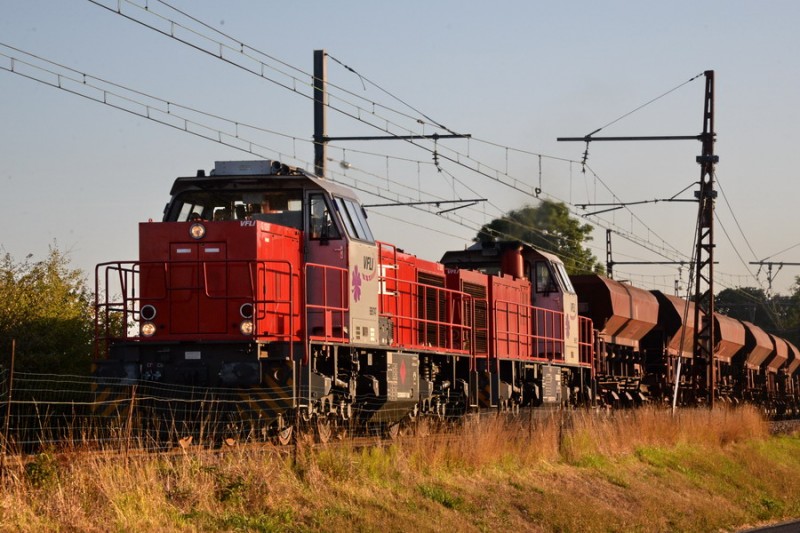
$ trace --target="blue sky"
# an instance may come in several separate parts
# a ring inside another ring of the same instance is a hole
[[[213,28],[294,68],[296,93],[189,47],[86,0],[4,0],[0,20],[0,42],[67,67],[173,102],[294,137],[248,132],[260,144],[282,153],[288,163],[303,166],[312,160],[312,107],[304,81],[311,70],[313,50],[320,48],[439,123],[479,139],[439,141],[437,151],[482,167],[484,175],[443,159],[438,173],[429,150],[399,142],[339,143],[329,151],[334,180],[417,199],[486,197],[491,201],[458,213],[455,221],[408,208],[371,209],[369,218],[377,237],[431,260],[469,243],[477,227],[505,211],[539,201],[521,192],[541,185],[542,196],[573,203],[652,200],[670,197],[688,187],[682,198],[691,198],[698,176],[699,142],[591,144],[588,173],[581,172],[582,143],[556,143],[557,136],[583,136],[711,68],[716,74],[717,176],[722,189],[717,205],[717,288],[766,285],[765,275],[747,262],[762,259],[800,263],[796,178],[793,157],[799,143],[797,96],[800,92],[797,26],[800,4],[789,1],[753,2],[527,2],[402,1],[284,2],[172,0],[170,4],[210,26],[201,32],[227,43]],[[255,156],[0,70],[0,185],[0,249],[20,259],[31,253],[41,258],[53,242],[71,254],[73,265],[90,273],[97,262],[136,258],[137,222],[160,218],[173,178],[212,168],[215,160],[251,159]],[[611,227],[615,261],[688,259],[693,249],[696,205],[687,203],[656,203],[585,219],[598,226],[592,246],[596,257],[605,260],[605,227]],[[702,129],[703,77],[699,78],[603,130],[606,135],[694,135]],[[368,116],[373,101],[412,115],[416,113],[330,60],[328,68],[334,94],[362,104]],[[676,266],[619,266],[616,273],[640,286],[670,290],[680,274]],[[329,135],[381,135],[377,130],[330,110]],[[786,266],[776,278],[774,290],[787,292],[800,268]],[[125,13],[146,19],[145,0],[120,3]],[[147,8],[188,26],[187,19],[151,0]],[[2,68],[24,55],[0,46]],[[414,121],[387,112],[398,127],[420,128]],[[508,146],[544,156],[540,173],[538,156],[504,149]],[[362,191],[364,203],[386,202]],[[115,9],[118,0],[96,0]],[[517,190],[501,184],[517,180]],[[267,70],[274,79],[289,79]],[[344,172],[341,159],[353,166]]]

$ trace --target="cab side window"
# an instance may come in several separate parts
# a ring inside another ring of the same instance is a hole
[[[539,293],[552,293],[558,291],[558,287],[553,275],[547,263],[543,261],[537,261],[535,265],[536,275],[536,291]]]
[[[328,205],[323,195],[314,193],[309,196],[309,238],[317,240],[337,239],[341,238],[339,231],[334,222]]]

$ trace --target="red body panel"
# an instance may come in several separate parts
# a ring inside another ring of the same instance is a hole
[[[242,304],[254,304],[254,338],[261,340],[299,340],[303,335],[301,233],[293,229],[257,221],[225,221],[221,222],[203,222],[207,234],[201,239],[192,239],[189,233],[191,222],[140,223],[140,277],[142,305],[153,305],[157,310],[156,320],[157,332],[148,341],[182,340],[188,335],[197,340],[243,340],[239,327],[243,319],[240,313]]]
[[[526,280],[503,276],[491,276],[489,288],[489,300],[492,306],[491,321],[491,329],[495,341],[490,352],[492,357],[503,359],[529,359],[533,353],[533,310],[531,306],[531,284]]]
[[[448,289],[467,294],[468,297],[460,299],[454,309],[453,323],[462,324],[472,328],[471,346],[474,357],[485,358],[489,356],[489,276],[480,272],[468,270],[453,269],[447,268],[446,273],[446,285]]]
[[[421,259],[401,251],[391,244],[380,242],[379,247],[379,265],[381,273],[379,303],[379,315],[390,320],[393,326],[393,347],[418,350],[448,351],[458,354],[469,354],[471,350],[472,326],[463,320],[465,304],[471,297],[463,292],[449,289],[446,282],[444,268],[442,264]]]
[[[392,245],[384,243],[379,243],[379,252],[380,274],[382,278],[379,294],[379,313],[390,320],[393,326],[393,340],[391,344],[396,347],[401,347],[413,346],[417,344],[417,330],[415,326],[418,310],[416,302],[418,292],[416,287],[417,273],[415,256],[402,252]]]

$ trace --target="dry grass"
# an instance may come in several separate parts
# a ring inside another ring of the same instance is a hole
[[[388,446],[356,447],[349,443],[325,447],[299,447],[294,454],[279,453],[270,447],[236,447],[214,452],[191,448],[187,453],[135,456],[70,453],[39,455],[26,464],[12,461],[0,492],[0,528],[4,531],[383,531],[494,530],[541,531],[730,531],[743,524],[800,516],[800,437],[769,437],[765,422],[752,409],[683,411],[677,416],[655,409],[596,415],[579,411],[530,421],[491,417],[427,438],[406,438]]]
[[[666,409],[649,407],[635,410],[608,412],[603,417],[581,411],[573,414],[567,423],[572,429],[567,432],[562,450],[565,459],[575,461],[587,454],[596,454],[608,456],[633,453],[641,446],[675,447],[688,444],[713,448],[724,448],[726,445],[750,439],[762,439],[768,436],[768,425],[755,408],[746,407],[738,409],[692,410],[680,410],[675,414]]]

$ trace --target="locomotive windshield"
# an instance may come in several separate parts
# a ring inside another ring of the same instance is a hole
[[[555,261],[536,261],[536,291],[542,293],[560,292],[569,293],[575,293],[575,291],[563,264],[563,263]]]
[[[237,220],[260,220],[291,227],[302,230],[303,221],[302,212],[302,190],[253,191],[189,191],[179,195],[172,203],[165,217],[165,221],[187,221],[197,219],[218,221]]]
[[[576,292],[574,288],[563,264],[564,263],[556,262],[554,264],[557,275],[563,288],[564,292],[570,293],[574,293]]]
[[[353,238],[364,241],[370,242],[374,242],[374,238],[367,223],[365,214],[363,208],[354,200],[348,198],[336,197],[335,199],[336,207],[341,217],[348,235]]]
[[[308,194],[305,207],[303,188],[281,188],[270,190],[190,190],[178,193],[166,208],[164,222],[185,222],[195,220],[220,221],[243,220],[257,220],[308,231],[310,239],[339,239],[344,232],[349,238],[370,243],[375,242],[364,211],[356,199],[340,196],[330,196],[322,192]],[[304,228],[304,212],[308,220]]]

